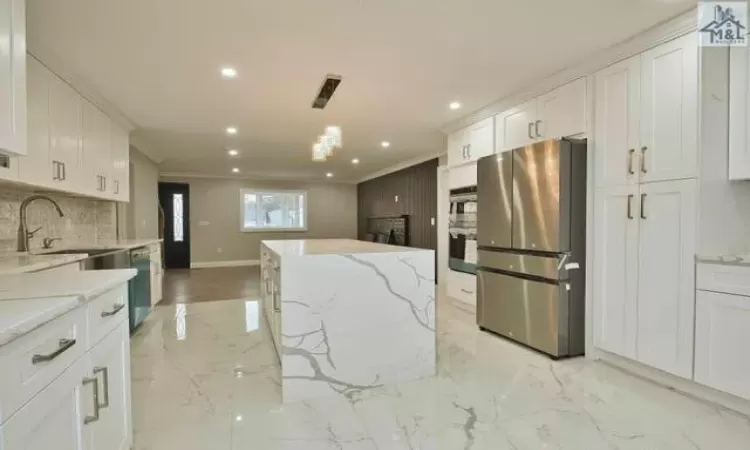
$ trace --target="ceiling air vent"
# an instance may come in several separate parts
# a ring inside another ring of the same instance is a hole
[[[328,74],[312,104],[312,108],[317,109],[324,109],[335,92],[342,80],[341,76]]]

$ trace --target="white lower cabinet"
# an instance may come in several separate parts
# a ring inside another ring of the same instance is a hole
[[[695,268],[694,264],[696,229],[697,180],[681,180],[602,189],[596,192],[594,293],[594,342],[597,347],[684,378],[692,378]]]
[[[0,379],[0,421],[0,450],[126,450],[132,447],[129,332],[127,315],[105,316],[105,312],[97,312],[96,316],[108,319],[114,317],[120,323],[97,343],[95,333],[88,333],[89,329],[98,325],[92,323],[91,305],[107,298],[105,293],[99,298],[91,300],[88,305],[59,317],[0,349],[0,365],[3,371]],[[49,358],[43,361],[38,360],[39,354]]]
[[[91,369],[91,376],[98,382],[99,398],[99,420],[91,423],[92,441],[92,449],[97,449],[125,450],[130,448],[131,436],[130,397],[130,359],[128,327],[125,321],[120,326],[90,351]]]
[[[450,270],[447,279],[447,295],[464,303],[472,306],[476,306],[476,287],[477,283],[476,279],[476,275],[459,272]]]
[[[698,291],[696,309],[695,381],[712,388],[726,392],[750,401],[750,352],[747,347],[750,342],[750,297],[706,291]]]
[[[82,357],[52,383],[45,388],[4,424],[0,428],[0,450],[86,450],[93,449],[90,444],[90,429],[86,423],[86,417],[94,414],[92,383],[85,385],[81,382],[87,374],[86,359]]]

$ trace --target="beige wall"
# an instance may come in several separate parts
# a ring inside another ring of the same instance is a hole
[[[157,165],[142,153],[132,146],[130,152],[130,201],[127,205],[125,215],[126,237],[133,239],[150,238],[158,237],[158,188],[159,174]]]
[[[304,183],[284,181],[265,181],[195,178],[174,178],[170,177],[160,180],[170,182],[181,182],[190,184],[190,204],[191,258],[192,262],[237,261],[259,260],[260,240],[275,239],[348,238],[355,239],[357,234],[357,201],[356,186],[330,183]],[[240,232],[240,188],[285,189],[306,190],[308,194],[308,232]]]

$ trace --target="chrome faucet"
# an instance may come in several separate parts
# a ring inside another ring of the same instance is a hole
[[[17,239],[18,243],[17,248],[18,252],[28,252],[29,240],[32,237],[41,229],[41,227],[29,233],[26,221],[26,210],[29,204],[35,200],[46,200],[52,203],[56,209],[60,217],[64,217],[64,214],[62,210],[55,200],[45,195],[37,194],[28,197],[20,204],[20,218]]]

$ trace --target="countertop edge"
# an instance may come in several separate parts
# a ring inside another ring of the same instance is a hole
[[[59,297],[46,297],[36,298],[39,300],[57,298],[59,299],[59,304],[44,310],[21,323],[4,330],[0,330],[0,348],[7,345],[64,315],[80,307],[81,303],[78,297],[74,296],[63,296]],[[3,305],[0,301],[0,313]],[[19,299],[20,302],[25,299]]]

